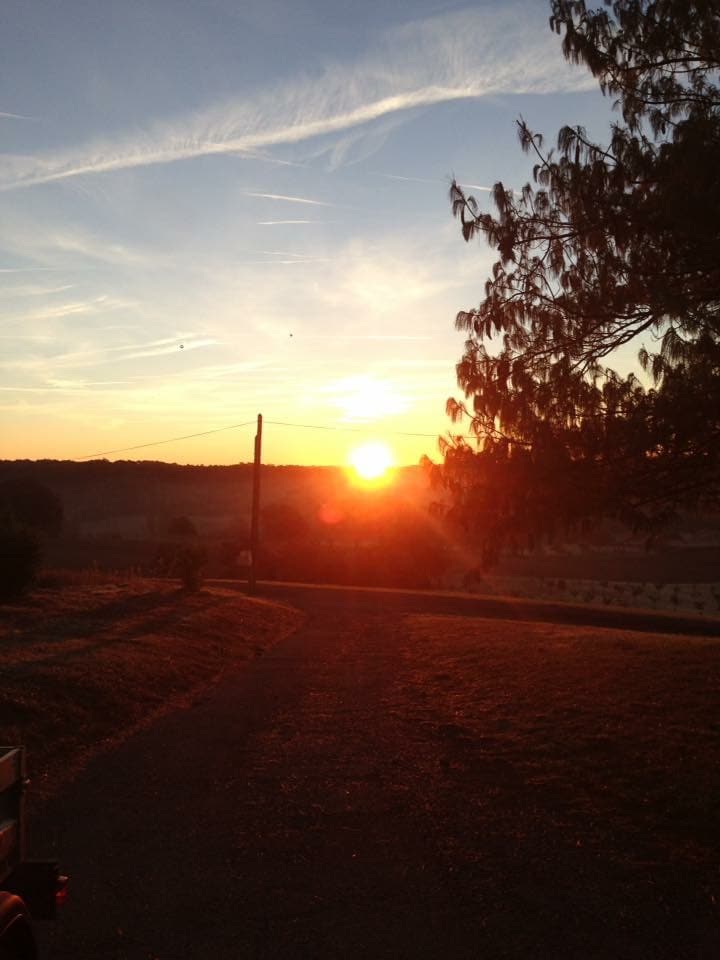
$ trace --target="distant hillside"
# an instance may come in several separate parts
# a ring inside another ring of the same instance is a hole
[[[44,460],[37,461],[0,461],[0,481],[9,478],[30,478],[46,485],[61,498],[65,510],[66,532],[82,534],[106,528],[110,521],[121,520],[127,528],[143,524],[150,534],[160,531],[170,517],[190,516],[200,529],[214,529],[224,524],[236,527],[245,523],[250,516],[253,467],[251,463],[222,466],[179,465],[153,461],[97,461],[83,462]],[[319,467],[262,465],[262,501],[265,508],[279,503],[292,506],[304,515],[315,514],[326,504],[358,496],[343,468]],[[426,477],[420,467],[402,467],[397,472],[395,482],[385,491],[377,491],[374,498],[427,503],[431,497]]]
[[[437,495],[422,467],[401,467],[387,487],[370,491],[356,487],[342,467],[262,466],[260,573],[269,578],[378,585],[485,589],[487,576],[478,569],[478,554],[459,529],[450,526],[428,508]],[[0,483],[9,478],[30,479],[48,486],[63,502],[65,520],[62,537],[46,543],[46,556],[49,566],[157,572],[157,557],[167,545],[190,535],[208,551],[208,576],[231,576],[240,573],[249,538],[253,467],[248,462],[229,466],[188,466],[150,461],[44,461],[0,461]],[[597,523],[579,540],[505,558],[491,574],[499,577],[668,583],[675,582],[714,583],[720,581],[720,515],[679,518],[651,548],[615,522]]]

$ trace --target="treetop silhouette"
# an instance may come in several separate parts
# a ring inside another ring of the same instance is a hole
[[[582,126],[564,126],[551,150],[522,118],[517,122],[521,147],[534,158],[533,181],[518,193],[497,182],[492,194],[496,213],[487,213],[453,181],[449,197],[466,241],[481,235],[499,253],[479,306],[459,312],[455,325],[468,336],[456,374],[465,399],[450,399],[446,408],[455,422],[467,415],[479,443],[477,452],[459,437],[445,441],[441,478],[452,494],[454,515],[479,533],[488,562],[505,546],[530,542],[599,515],[613,515],[650,534],[678,508],[717,500],[720,476],[720,6],[716,0],[617,0],[593,11],[581,0],[552,0],[550,26],[561,36],[565,58],[588,67],[619,112],[606,145],[592,141]],[[622,375],[613,368],[618,348],[629,344],[636,350],[638,372]]]

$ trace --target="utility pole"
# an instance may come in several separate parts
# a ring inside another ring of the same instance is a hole
[[[253,487],[251,523],[251,561],[248,585],[249,593],[253,595],[256,591],[256,583],[259,537],[260,484],[260,473],[262,457],[262,414],[258,414],[257,421],[257,430],[255,438],[254,453]]]

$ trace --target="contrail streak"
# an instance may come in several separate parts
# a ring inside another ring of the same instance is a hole
[[[597,82],[585,71],[577,71],[563,61],[556,37],[549,31],[528,29],[528,21],[538,21],[535,2],[505,4],[497,13],[472,9],[426,19],[388,30],[373,50],[353,62],[328,64],[319,75],[300,76],[260,91],[253,97],[228,102],[170,121],[155,121],[143,133],[100,139],[76,148],[33,156],[9,155],[0,156],[0,190],[10,190],[87,175],[187,160],[197,157],[230,154],[252,156],[276,146],[294,144],[369,124],[386,116],[445,103],[503,93],[552,93],[593,89]]]
[[[312,199],[286,195],[277,194],[246,191],[245,195],[251,197],[290,202],[326,207],[333,206],[333,204],[323,201]]]
[[[31,116],[24,115],[8,112],[0,112],[0,119],[10,119],[28,121],[38,121],[39,118]]]

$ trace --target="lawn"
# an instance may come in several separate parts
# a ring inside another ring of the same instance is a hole
[[[75,773],[92,754],[123,739],[163,713],[190,703],[229,670],[258,655],[296,626],[299,614],[286,606],[215,587],[195,593],[184,593],[166,582],[136,579],[124,584],[102,583],[84,585],[81,581],[36,590],[24,600],[2,606],[0,626],[0,744],[24,743],[28,748],[33,800],[46,798]]]
[[[428,810],[434,811],[449,869],[483,899],[491,889],[493,904],[483,904],[494,925],[494,943],[520,936],[502,931],[503,916],[527,937],[526,956],[533,956],[533,936],[545,937],[551,923],[578,937],[576,949],[590,930],[596,939],[583,950],[582,956],[607,956],[609,944],[654,942],[660,950],[647,956],[666,956],[659,944],[676,940],[680,929],[691,931],[694,942],[720,945],[720,713],[720,640],[549,624],[517,623],[449,616],[415,615],[406,618],[403,644],[407,664],[391,697],[403,718],[404,733]]]

